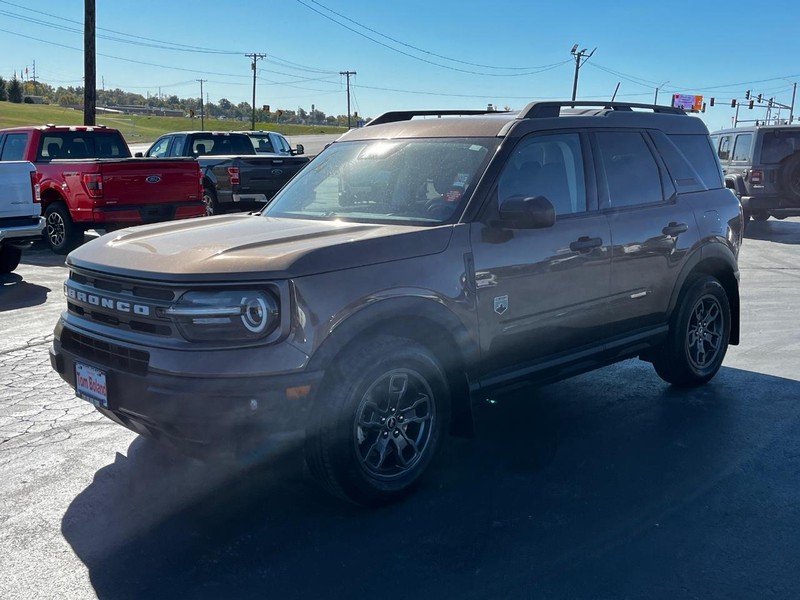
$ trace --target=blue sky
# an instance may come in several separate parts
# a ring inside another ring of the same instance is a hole
[[[618,101],[652,102],[658,86],[660,103],[669,103],[672,93],[702,94],[717,100],[702,117],[711,130],[732,124],[731,98],[743,100],[747,89],[790,105],[793,82],[800,81],[797,37],[800,30],[800,9],[795,1],[776,0],[765,5],[748,1],[660,3],[640,2],[546,2],[507,0],[497,6],[484,0],[376,2],[357,0],[210,1],[206,0],[97,0],[97,85],[154,95],[199,96],[199,78],[212,103],[224,97],[235,103],[252,100],[252,73],[246,53],[265,53],[267,58],[258,62],[257,105],[310,110],[312,105],[328,114],[346,114],[345,79],[339,71],[356,71],[351,81],[353,110],[364,116],[375,116],[387,110],[421,108],[484,108],[487,103],[519,109],[532,99],[570,98],[575,64],[569,50],[576,44],[596,53],[580,70],[578,99],[609,99],[619,81]],[[0,0],[0,76],[6,78],[36,64],[37,78],[53,85],[81,85],[83,72],[82,44],[83,0]],[[738,118],[763,118],[764,110],[742,108]]]

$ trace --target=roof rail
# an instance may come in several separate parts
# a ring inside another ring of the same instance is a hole
[[[395,122],[411,120],[414,116],[462,116],[492,114],[501,113],[506,111],[486,110],[476,110],[422,110],[400,111],[391,111],[384,113],[367,123],[365,126],[370,126]]]
[[[616,111],[631,111],[635,108],[645,109],[649,109],[656,113],[662,113],[686,115],[685,111],[681,109],[668,106],[649,104],[633,103],[599,100],[601,101],[554,101],[532,102],[527,105],[520,113],[520,118],[538,118],[559,117],[561,107],[573,108],[582,107],[592,107],[610,109]]]

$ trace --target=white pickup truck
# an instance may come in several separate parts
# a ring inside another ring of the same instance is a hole
[[[0,162],[0,273],[9,273],[17,267],[20,261],[22,250],[28,247],[36,240],[41,238],[45,222],[41,214],[41,206],[35,168],[32,163],[23,161]]]

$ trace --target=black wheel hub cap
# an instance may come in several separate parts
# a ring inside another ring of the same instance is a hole
[[[395,479],[413,470],[428,450],[436,417],[433,391],[422,375],[410,369],[396,369],[382,375],[373,382],[362,397],[357,410],[354,431],[354,438],[357,455],[362,466],[371,476],[382,479]]]

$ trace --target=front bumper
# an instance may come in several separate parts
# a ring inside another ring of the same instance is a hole
[[[50,353],[51,365],[71,387],[76,388],[75,361],[103,370],[106,375],[108,406],[95,406],[102,414],[136,433],[161,440],[188,454],[205,459],[249,460],[277,456],[302,442],[311,413],[313,397],[324,373],[306,371],[288,374],[264,374],[245,376],[231,376],[224,372],[205,372],[201,376],[155,371],[147,361],[147,349],[91,337],[81,333],[79,345],[72,341],[73,332],[59,323]],[[186,351],[182,360],[192,364],[197,359]]]

